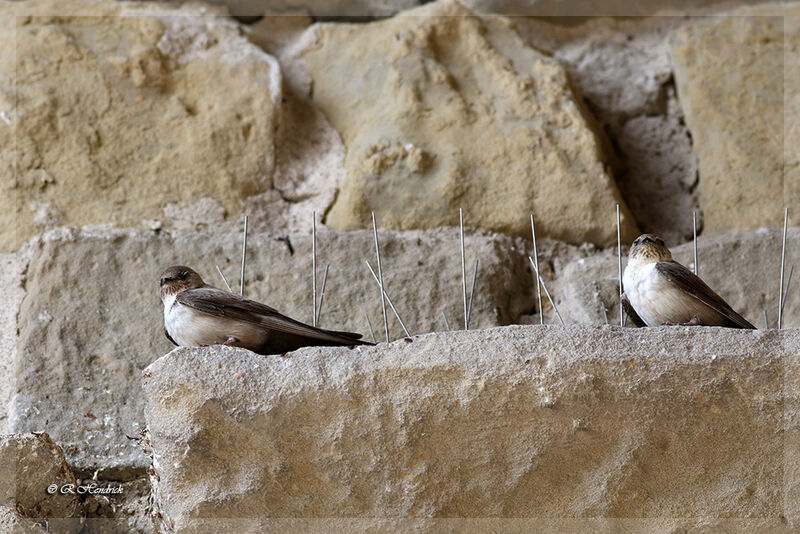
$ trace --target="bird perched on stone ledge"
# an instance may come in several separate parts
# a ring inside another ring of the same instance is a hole
[[[179,346],[203,346],[219,344],[246,348],[261,354],[281,354],[306,346],[348,346],[373,344],[360,340],[361,334],[320,329],[297,321],[281,314],[271,307],[205,284],[200,275],[190,268],[183,266],[172,266],[163,272],[160,279],[160,293],[164,308],[165,334],[172,343]]]
[[[623,306],[636,326],[687,325],[718,326],[751,329],[756,328],[735,311],[697,276],[684,266],[674,261],[670,252],[661,238],[652,234],[643,234],[634,241],[630,249],[628,262],[623,275]]]

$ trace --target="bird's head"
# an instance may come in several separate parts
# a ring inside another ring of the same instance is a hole
[[[634,240],[630,248],[629,257],[630,260],[672,261],[672,256],[669,250],[665,245],[663,239],[653,234],[643,234]]]
[[[189,289],[203,287],[205,283],[199,274],[190,268],[185,266],[172,266],[167,269],[161,274],[160,281],[160,291],[162,300],[167,296]]]

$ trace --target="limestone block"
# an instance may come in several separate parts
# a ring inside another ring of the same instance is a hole
[[[271,189],[275,160],[274,137],[281,98],[281,78],[278,63],[242,35],[237,22],[205,7],[167,8],[159,5],[112,2],[48,2],[27,3],[5,2],[0,5],[0,94],[0,146],[5,147],[0,153],[0,251],[16,250],[24,241],[48,227],[112,222],[118,225],[147,227],[146,219],[170,229],[178,212],[165,213],[165,208],[206,201],[206,224],[227,217],[238,219],[244,198]]]
[[[478,17],[453,1],[443,0],[401,14],[392,19],[364,25],[326,24],[311,27],[315,39],[302,56],[313,81],[313,98],[342,136],[347,147],[346,176],[325,222],[334,229],[368,228],[370,211],[380,213],[385,226],[404,230],[458,224],[458,207],[464,208],[468,223],[480,228],[517,235],[529,235],[529,213],[536,212],[542,235],[574,243],[590,242],[607,245],[616,239],[615,203],[623,205],[623,235],[631,236],[638,231],[617,191],[586,110],[570,86],[564,67],[556,60],[525,45],[508,19]]]
[[[800,350],[799,330],[744,331],[699,327],[656,328],[513,326],[480,331],[431,334],[376,347],[303,349],[287,357],[255,357],[240,349],[220,347],[175,350],[147,367],[144,383],[148,431],[153,450],[156,507],[176,531],[187,531],[207,520],[223,526],[225,517],[269,524],[268,517],[349,518],[377,521],[388,518],[487,517],[544,518],[581,523],[577,518],[614,518],[640,528],[657,517],[673,528],[743,522],[757,518],[781,532],[797,527],[798,505],[784,493],[798,482],[785,479],[784,466],[797,464],[797,452],[784,431],[784,371]]]
[[[45,434],[0,435],[0,480],[4,481],[0,494],[0,506],[6,511],[0,511],[1,521],[10,528],[9,532],[39,532],[37,523],[45,522],[50,527],[45,530],[70,534],[80,532],[82,528],[83,505],[77,491],[76,480],[65,460],[62,449]],[[68,491],[71,484],[73,492]],[[67,492],[61,492],[66,486]]]
[[[760,227],[782,225],[784,206],[796,205],[800,200],[800,175],[798,171],[799,122],[800,77],[797,66],[800,41],[800,8],[789,4],[782,6],[773,4],[765,7],[738,9],[727,16],[695,21],[682,27],[672,36],[672,53],[678,90],[699,161],[699,188],[701,205],[705,215],[704,235],[716,235]]]

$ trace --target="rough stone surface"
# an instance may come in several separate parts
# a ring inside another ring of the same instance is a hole
[[[250,40],[280,60],[280,53],[293,43],[313,22],[313,18],[302,12],[279,13],[269,13],[258,21],[250,25],[244,27],[246,34]],[[282,69],[286,68],[282,64]]]
[[[143,534],[153,534],[158,532],[153,518],[150,513],[151,509],[150,502],[151,489],[148,477],[142,477],[127,481],[113,481],[103,480],[95,483],[101,487],[122,487],[123,493],[113,495],[91,495],[85,500],[84,507],[86,511],[85,528],[82,534],[132,533]]]
[[[561,0],[462,0],[461,4],[482,12],[535,17],[553,17],[561,19],[566,23],[586,17],[608,16],[637,17],[688,12],[694,12],[701,8],[731,5],[730,0],[680,0],[631,2],[627,0],[572,0],[568,2]],[[361,0],[355,1],[333,0],[285,0],[266,2],[255,0],[209,0],[209,4],[224,4],[233,15],[244,17],[253,17],[276,11],[291,13],[297,11],[306,12],[315,16],[357,20],[373,17],[389,16],[425,2],[417,0]],[[742,0],[739,4],[754,4],[764,0]]]
[[[797,448],[788,441],[784,425],[784,372],[797,366],[799,330],[745,332],[716,328],[666,327],[642,330],[613,327],[511,327],[474,332],[440,333],[373,348],[301,349],[288,358],[255,356],[247,351],[222,347],[175,350],[147,367],[144,385],[148,431],[153,450],[156,505],[178,532],[195,527],[194,518],[339,517],[475,517],[620,518],[672,518],[672,530],[690,517],[692,525],[757,518],[781,532],[797,526],[798,502],[785,498],[798,481],[784,478],[784,467],[798,463]]]
[[[589,116],[570,88],[565,71],[558,62],[526,46],[507,19],[478,17],[452,1],[439,1],[402,14],[390,20],[364,25],[318,25],[309,30],[317,39],[302,56],[313,79],[313,99],[340,133],[347,147],[347,176],[325,222],[335,229],[368,228],[370,210],[380,214],[383,226],[402,229],[427,228],[458,223],[458,207],[465,207],[467,222],[481,228],[527,236],[531,209],[539,218],[541,235],[576,243],[611,244],[616,238],[613,207],[618,201],[623,207],[623,235],[630,239],[637,230],[610,176]]]
[[[643,232],[656,233],[663,236],[669,246],[679,244],[693,238],[693,212],[696,212],[697,232],[703,232],[704,212],[700,209],[697,192],[698,178],[697,160],[692,151],[691,139],[681,113],[673,111],[677,108],[674,88],[668,88],[667,113],[655,116],[644,115],[630,119],[622,127],[616,139],[626,167],[620,173],[620,189]]]
[[[652,0],[633,2],[626,0],[573,0],[566,2],[562,0],[463,0],[464,4],[482,12],[521,16],[555,18],[566,24],[571,24],[589,17],[645,17],[657,15],[670,16],[692,13],[697,13],[710,8],[720,9],[734,4],[729,0]],[[735,4],[758,4],[764,0],[740,0]]]
[[[0,531],[8,533],[19,534],[48,534],[48,529],[43,524],[31,519],[24,517],[12,508],[0,507]]]
[[[80,532],[83,525],[82,517],[83,511],[82,501],[77,493],[76,480],[65,460],[61,447],[54,443],[47,434],[0,435],[0,480],[4,481],[0,494],[0,525],[12,528],[9,532],[39,532],[37,523],[46,522],[48,531],[70,534]],[[76,493],[61,493],[61,488],[71,484]],[[56,492],[47,491],[52,484],[57,488]]]
[[[799,121],[800,78],[797,74],[798,48],[800,44],[800,7],[772,5],[766,8],[747,8],[734,11],[728,16],[695,21],[684,26],[673,35],[671,48],[678,90],[699,160],[700,179],[699,184],[700,201],[705,214],[705,235],[715,235],[766,226],[782,225],[783,206],[800,203],[800,172],[797,158],[800,133],[795,124]]]
[[[12,384],[13,398],[8,425],[13,432],[46,430],[62,445],[71,464],[84,473],[100,469],[102,477],[124,481],[144,471],[148,463],[133,438],[144,425],[138,379],[141,370],[171,347],[163,333],[163,315],[156,282],[162,270],[173,264],[186,264],[196,268],[209,283],[224,287],[213,266],[219,263],[232,286],[238,288],[240,234],[215,238],[196,233],[171,236],[150,232],[98,229],[52,231],[29,245],[30,262],[26,265],[25,294],[17,318],[19,328]],[[446,329],[441,314],[444,310],[453,328],[462,328],[461,268],[457,228],[426,232],[380,232],[385,288],[412,334]],[[318,228],[318,286],[321,290],[325,263],[331,263],[320,320],[321,327],[362,332],[369,338],[365,314],[369,314],[378,339],[384,339],[378,289],[363,261],[369,260],[375,270],[375,255],[371,232],[337,233]],[[475,258],[481,262],[470,321],[471,329],[513,323],[520,314],[533,312],[531,276],[523,255],[510,238],[468,232],[465,241],[469,275]],[[289,235],[294,253],[282,241],[251,229],[248,239],[248,260],[246,294],[298,319],[311,323],[311,240],[309,235]],[[387,305],[392,340],[405,335]]]
[[[281,102],[281,118],[276,136],[278,140],[276,148],[276,169],[272,190],[246,199],[245,209],[254,225],[274,232],[309,231],[313,214],[319,224],[336,197],[339,183],[345,175],[345,148],[338,133],[327,120],[324,115],[309,99],[311,80],[298,58],[298,44],[311,22],[310,17],[288,15],[266,17],[249,28],[247,34],[250,40],[278,58],[282,71],[284,97]]]
[[[782,9],[785,36],[784,43],[784,129],[783,133],[784,151],[784,204],[788,206],[800,206],[800,88],[800,43],[800,9],[796,7],[790,12]]]
[[[169,227],[179,211],[163,212],[170,205],[193,205],[204,198],[218,206],[216,217],[240,217],[243,199],[270,189],[275,168],[275,135],[281,91],[280,70],[276,60],[246,40],[234,21],[202,7],[170,9],[154,5],[110,2],[0,3],[0,78],[7,89],[0,92],[0,106],[5,120],[0,124],[0,145],[11,148],[0,153],[0,250],[13,250],[42,229],[65,224],[113,223],[120,225],[142,225],[143,218]],[[19,13],[32,13],[9,25]],[[78,16],[86,11],[94,16]]]
[[[563,26],[546,19],[518,18],[512,19],[527,43],[553,55],[562,62],[609,140],[604,148],[615,170],[615,177],[625,200],[641,230],[659,234],[671,245],[679,244],[692,237],[692,211],[697,209],[697,162],[692,150],[691,138],[675,93],[667,38],[671,31],[686,20],[676,17],[662,17],[626,19],[596,18],[575,26]],[[697,221],[702,231],[702,211]]]
[[[782,230],[771,228],[764,228],[753,231],[710,238],[700,237],[698,241],[698,257],[701,278],[736,310],[759,328],[764,328],[764,310],[767,310],[770,328],[775,328],[777,321],[778,292],[780,273]],[[564,265],[556,272],[552,290],[559,310],[568,322],[604,324],[603,307],[607,309],[607,315],[612,324],[618,324],[618,271],[616,251],[608,250],[590,257],[578,258]],[[784,285],[787,283],[792,265],[796,267],[784,310],[783,327],[800,327],[800,292],[797,285],[800,272],[800,226],[788,229]],[[691,268],[693,264],[693,245],[688,243],[671,249],[675,260]],[[556,323],[558,318],[546,311],[547,322]],[[628,261],[623,257],[623,269]]]
[[[0,434],[8,433],[8,417],[7,410],[14,388],[14,357],[18,326],[17,319],[17,314],[24,295],[24,290],[22,285],[24,269],[27,262],[20,254],[0,254],[0,356],[0,410]]]
[[[553,54],[564,63],[573,81],[580,89],[581,93],[590,103],[590,108],[602,124],[622,124],[628,119],[646,114],[655,115],[663,113],[666,100],[664,88],[671,76],[671,63],[666,38],[670,30],[682,22],[671,18],[656,17],[639,19],[596,18],[573,26],[564,26],[546,19],[530,18],[516,18],[512,19],[525,40],[532,45]]]
[[[207,3],[225,5],[230,13],[238,17],[252,17],[277,13],[290,13],[302,12],[319,17],[327,17],[335,19],[356,19],[389,16],[406,9],[414,7],[422,2],[418,0],[272,0],[266,3],[262,0],[211,0]]]

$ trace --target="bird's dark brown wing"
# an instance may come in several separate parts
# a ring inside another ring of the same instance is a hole
[[[697,276],[684,266],[674,261],[662,261],[656,263],[656,270],[684,291],[727,318],[734,327],[749,329],[755,329],[755,327],[734,310],[716,293],[710,288]]]
[[[265,305],[213,287],[205,287],[182,291],[176,296],[176,301],[203,313],[219,317],[256,324],[265,328],[294,335],[343,344],[362,344],[366,342],[358,341],[362,334],[325,330],[302,323],[281,314],[277,310]]]
[[[164,333],[168,340],[174,345],[178,346],[178,345],[170,335],[167,330],[168,329],[164,328]]]
[[[622,302],[623,308],[625,312],[628,316],[634,326],[638,328],[644,327],[647,325],[641,319],[633,308],[624,292],[622,295]]]

